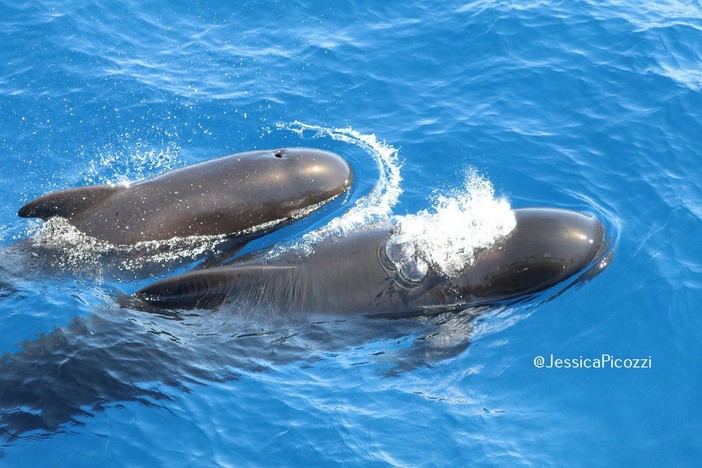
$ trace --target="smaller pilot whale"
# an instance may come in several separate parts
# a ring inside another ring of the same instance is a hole
[[[239,153],[180,168],[128,186],[110,185],[99,185],[76,188],[50,193],[29,202],[18,211],[19,217],[49,219],[55,217],[66,218],[71,225],[89,236],[114,245],[127,246],[146,241],[162,241],[178,237],[225,235],[240,236],[266,232],[281,226],[287,221],[304,216],[347,190],[352,183],[353,173],[347,162],[338,155],[327,151],[304,148],[291,148]]]
[[[609,247],[603,226],[595,217],[567,210],[530,208],[514,210],[516,225],[510,233],[489,247],[476,252],[473,259],[456,274],[449,276],[433,268],[410,248],[398,244],[391,224],[371,228],[339,238],[329,238],[316,245],[309,255],[289,251],[272,257],[251,255],[225,266],[189,272],[159,281],[135,293],[136,298],[151,306],[177,309],[210,308],[229,302],[244,308],[259,307],[277,312],[362,313],[387,315],[435,312],[505,301],[545,290],[587,269],[606,256]]]

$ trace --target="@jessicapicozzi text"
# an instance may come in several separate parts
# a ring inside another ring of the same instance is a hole
[[[652,356],[629,358],[622,358],[606,353],[593,357],[586,357],[582,356],[566,358],[561,358],[551,354],[547,356],[538,355],[533,359],[533,363],[536,368],[559,369],[652,369]]]

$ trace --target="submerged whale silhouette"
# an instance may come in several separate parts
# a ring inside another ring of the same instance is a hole
[[[397,314],[430,312],[503,301],[542,291],[584,270],[608,252],[604,227],[595,217],[567,210],[530,208],[515,210],[516,226],[509,234],[488,248],[476,252],[474,258],[457,275],[445,275],[416,255],[407,256],[393,239],[393,225],[386,225],[323,241],[308,255],[290,252],[270,257],[262,254],[234,261],[230,265],[189,272],[159,281],[136,292],[135,297],[151,306],[179,309],[211,308],[229,302],[241,307],[261,307],[280,312],[308,312]]]
[[[0,459],[4,447],[25,436],[31,439],[48,436],[70,424],[83,425],[96,413],[126,402],[137,402],[150,407],[169,407],[179,394],[213,382],[235,381],[240,376],[295,362],[302,366],[312,365],[323,356],[350,348],[355,350],[367,343],[387,340],[385,352],[379,357],[374,345],[362,359],[374,361],[391,375],[455,356],[467,347],[476,312],[465,311],[419,320],[407,318],[371,319],[350,316],[343,320],[275,315],[243,310],[220,314],[171,316],[145,313],[131,308],[109,305],[93,309],[90,315],[75,317],[70,324],[23,343],[17,352],[0,354]],[[410,347],[393,345],[413,336],[418,337]]]
[[[158,241],[195,236],[235,236],[243,240],[282,226],[287,222],[305,215],[346,191],[352,183],[353,173],[347,162],[335,153],[304,147],[239,153],[180,168],[128,186],[114,185],[100,185],[76,188],[50,193],[29,202],[19,210],[18,216],[46,219],[54,217],[66,218],[70,224],[86,235],[113,245],[133,245],[141,242]]]

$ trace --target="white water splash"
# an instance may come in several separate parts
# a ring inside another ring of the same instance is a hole
[[[324,137],[358,146],[374,159],[380,173],[378,181],[368,195],[357,201],[355,205],[344,214],[332,220],[325,226],[303,236],[301,241],[303,245],[308,246],[313,245],[328,237],[342,235],[362,228],[384,219],[388,219],[402,192],[400,185],[402,178],[400,172],[402,164],[396,148],[380,140],[373,134],[363,134],[351,128],[329,128],[306,124],[298,121],[285,124],[278,124],[277,128],[292,131],[303,137],[305,132],[312,132],[316,138]]]
[[[184,260],[195,259],[204,254],[216,252],[218,247],[229,237],[224,235],[177,237],[166,240],[143,241],[132,245],[115,245],[88,235],[74,227],[66,218],[54,217],[41,224],[34,225],[29,229],[30,240],[33,247],[53,250],[60,253],[59,266],[68,271],[91,271],[101,275],[101,262],[108,259],[111,266],[122,271],[134,271],[149,265],[165,265]]]
[[[118,185],[126,185],[177,168],[183,165],[180,159],[180,147],[176,144],[174,139],[163,144],[161,148],[154,148],[142,143],[138,143],[127,148],[120,148],[113,145],[109,145],[101,149],[95,158],[91,160],[81,174],[85,184],[101,184],[108,183]]]
[[[401,272],[410,280],[421,280],[426,273],[428,265],[447,276],[454,276],[473,262],[475,253],[480,249],[488,248],[498,240],[511,232],[516,225],[515,216],[507,199],[503,197],[496,197],[494,189],[490,181],[480,176],[475,171],[469,171],[463,187],[447,195],[439,196],[431,210],[425,210],[416,214],[396,217],[394,235],[388,243],[386,250],[391,260],[395,262]]]

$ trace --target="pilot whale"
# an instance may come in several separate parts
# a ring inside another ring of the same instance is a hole
[[[352,183],[353,173],[347,162],[336,153],[304,147],[239,153],[180,168],[128,186],[114,185],[99,185],[75,188],[50,193],[26,203],[18,212],[19,217],[49,219],[55,217],[62,217],[84,234],[113,245],[128,246],[147,241],[157,241],[194,236],[238,236],[242,239],[252,233],[263,233],[282,226],[286,222],[305,215],[346,191]]]
[[[608,244],[604,227],[594,216],[561,209],[528,208],[514,210],[516,225],[512,231],[489,247],[476,252],[473,259],[457,274],[449,276],[439,271],[398,240],[392,224],[376,226],[338,238],[329,238],[321,242],[308,254],[291,251],[274,256],[251,255],[225,266],[193,271],[159,281],[136,292],[136,298],[150,306],[173,309],[213,308],[225,303],[234,303],[239,307],[257,307],[282,312],[397,314],[426,313],[499,302],[518,298],[547,289],[593,266],[607,254]]]

